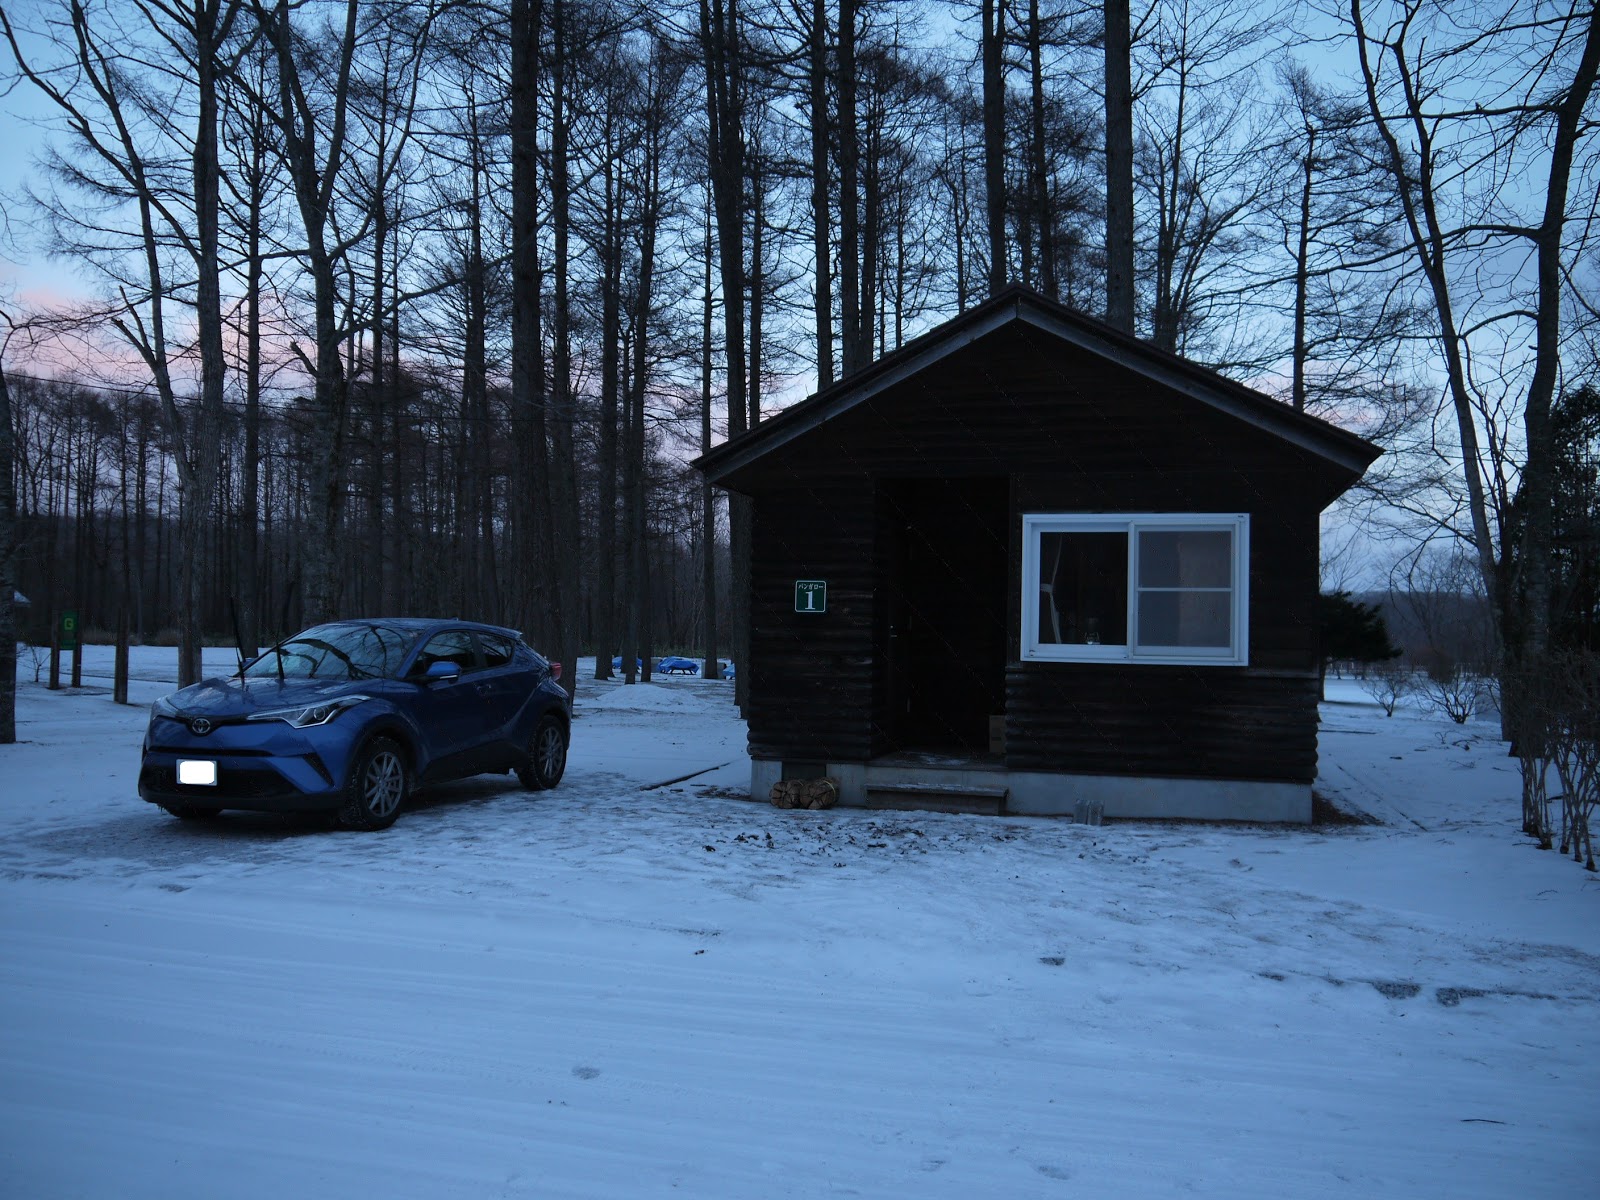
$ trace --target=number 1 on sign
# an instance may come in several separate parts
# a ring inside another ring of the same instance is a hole
[[[803,613],[825,613],[827,605],[826,582],[814,580],[797,580],[795,588],[795,611]]]

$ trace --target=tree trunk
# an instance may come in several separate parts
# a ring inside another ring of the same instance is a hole
[[[863,187],[860,250],[860,280],[861,296],[858,310],[862,327],[857,351],[861,357],[860,366],[866,366],[874,360],[876,348],[882,342],[879,279],[882,214],[881,163],[881,100],[875,96],[869,106],[864,138],[866,151],[861,177]]]
[[[1135,297],[1134,274],[1133,134],[1131,76],[1131,30],[1128,0],[1105,0],[1105,85],[1107,300],[1106,318],[1109,324],[1130,334],[1134,332]]]
[[[748,343],[749,381],[747,391],[747,405],[750,426],[759,425],[765,330],[764,325],[766,292],[764,179],[758,144],[749,169],[749,194],[751,199],[749,287],[749,338]]]
[[[261,643],[263,629],[260,575],[259,505],[262,353],[261,332],[261,305],[264,264],[262,249],[262,207],[264,202],[266,135],[263,118],[258,108],[252,115],[251,159],[247,169],[247,215],[245,301],[245,403],[244,426],[245,446],[242,464],[240,538],[237,552],[239,629],[245,655],[253,655]]]
[[[571,305],[569,275],[570,209],[570,140],[568,32],[565,0],[553,0],[551,195],[554,254],[553,354],[554,384],[549,420],[550,448],[549,492],[554,540],[552,570],[556,586],[555,643],[558,657],[567,665],[561,681],[570,694],[575,694],[577,678],[576,662],[579,650],[580,588],[580,534],[574,441],[575,401],[572,384]]]
[[[1059,299],[1059,289],[1056,276],[1056,253],[1048,165],[1042,56],[1043,34],[1039,0],[1029,0],[1029,42],[1032,110],[1032,171],[1034,219],[1038,240],[1040,290],[1051,299]]]
[[[389,234],[389,199],[380,185],[374,198],[373,269],[371,281],[371,328],[370,393],[368,424],[370,439],[367,485],[369,495],[365,574],[378,611],[390,611],[384,567],[384,494],[386,478],[384,467],[385,449],[391,454],[397,453],[399,447],[386,445],[386,433],[390,423],[385,330],[387,315],[386,290],[386,259]]]
[[[1004,10],[1001,0],[982,0],[981,56],[982,60],[982,93],[987,232],[990,262],[988,280],[990,297],[998,294],[1007,284],[1007,265],[1005,214],[1005,101],[1004,78]]]
[[[827,62],[828,40],[827,5],[825,0],[813,0],[810,39],[810,87],[812,172],[811,202],[813,227],[814,279],[814,303],[817,362],[817,387],[820,392],[832,384],[834,377],[834,355],[832,309],[829,145],[829,126],[827,100]]]
[[[517,422],[523,468],[519,528],[522,534],[523,602],[520,623],[542,650],[548,651],[553,626],[546,601],[554,539],[547,496],[548,458],[545,412],[545,372],[540,315],[542,283],[538,254],[538,82],[543,0],[511,0],[512,289],[512,403]],[[576,662],[565,662],[563,675],[576,673]]]
[[[1295,263],[1292,369],[1292,404],[1296,410],[1303,411],[1306,403],[1307,327],[1311,207],[1315,172],[1317,129],[1308,122],[1306,126],[1307,141],[1303,169]]]
[[[603,174],[605,192],[600,253],[601,323],[601,372],[597,475],[598,502],[594,600],[595,618],[596,679],[611,679],[613,651],[623,654],[626,668],[628,647],[617,640],[617,588],[619,560],[626,550],[617,537],[618,432],[621,341],[620,295],[622,266],[620,215],[621,164],[614,145],[608,148]]]
[[[713,488],[703,474],[700,487],[703,560],[701,570],[703,678],[719,678],[717,636],[718,614],[716,587],[716,519]],[[706,219],[701,342],[701,453],[709,452],[712,446],[713,356],[712,332],[714,304],[712,273],[712,234],[710,213],[707,209]]]
[[[198,240],[196,322],[201,362],[201,406],[189,448],[195,459],[195,479],[198,486],[192,519],[197,530],[216,517],[214,502],[220,471],[224,394],[227,366],[224,355],[219,256],[220,224],[217,73],[217,51],[232,19],[232,4],[224,16],[221,0],[195,0],[193,12],[195,22],[198,120],[192,160]],[[197,554],[196,568],[190,572],[190,620],[180,643],[180,682],[202,678],[200,616],[203,600],[199,590],[204,568],[216,560],[202,549],[197,536],[190,537],[190,548]]]
[[[307,407],[312,431],[308,447],[307,480],[310,494],[302,550],[304,566],[302,592],[308,624],[338,616],[344,596],[339,541],[344,504],[344,446],[347,430],[347,381],[343,362],[344,334],[338,323],[339,264],[344,252],[328,243],[333,198],[343,170],[351,68],[357,39],[359,0],[346,0],[345,21],[334,60],[335,78],[327,116],[330,123],[327,148],[318,151],[319,116],[323,110],[306,93],[295,54],[297,46],[290,28],[290,0],[280,0],[270,13],[257,4],[256,11],[275,51],[279,89],[279,110],[273,115],[281,136],[281,148],[305,235],[305,264],[312,281],[315,336],[314,387]]]
[[[633,333],[633,359],[627,403],[629,410],[628,430],[629,516],[628,545],[632,560],[628,635],[624,645],[625,668],[631,681],[638,658],[646,681],[650,678],[650,633],[651,613],[647,539],[648,481],[644,430],[649,356],[649,325],[653,286],[655,249],[660,211],[660,168],[663,113],[658,104],[646,136],[638,270]]]
[[[716,213],[721,287],[723,299],[728,426],[730,439],[747,431],[747,421],[742,202],[744,183],[743,75],[736,0],[701,0],[702,35],[706,59],[711,189]],[[749,671],[742,666],[749,642],[751,514],[748,499],[730,495],[729,512],[732,571],[729,612],[733,653],[742,665],[736,678],[735,699],[741,710],[746,703]]]
[[[0,745],[16,742],[15,704],[17,630],[15,618],[14,598],[17,581],[17,552],[18,538],[14,430],[10,392],[4,372],[4,364],[0,362]]]
[[[860,145],[857,110],[855,50],[856,0],[841,0],[839,7],[836,84],[838,92],[837,148],[840,183],[840,280],[842,377],[848,378],[870,362],[869,338],[864,330],[871,315],[862,312],[860,302],[860,274],[863,269],[859,230],[860,216],[859,171]]]

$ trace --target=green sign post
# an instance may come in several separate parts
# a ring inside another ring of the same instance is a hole
[[[75,650],[77,646],[78,613],[74,610],[66,610],[61,613],[59,633],[59,648],[65,650]]]
[[[800,613],[825,613],[827,608],[827,582],[822,580],[797,580],[795,586],[795,612]]]

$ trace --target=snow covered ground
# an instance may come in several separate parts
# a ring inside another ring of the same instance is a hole
[[[18,745],[0,747],[0,1196],[21,1197],[915,1196],[920,1197],[1594,1197],[1600,1153],[1600,879],[1518,836],[1517,773],[1488,723],[1458,727],[1409,709],[1389,721],[1354,688],[1336,683],[1324,713],[1322,792],[1385,823],[1288,829],[835,811],[786,812],[734,798],[749,770],[728,684],[680,677],[630,689],[584,681],[566,781],[536,796],[499,777],[438,788],[381,835],[339,833],[311,820],[232,814],[209,826],[178,823],[135,797],[144,707],[115,707],[93,650],[82,693],[44,691],[23,663]],[[134,699],[169,691],[174,651],[136,650]]]

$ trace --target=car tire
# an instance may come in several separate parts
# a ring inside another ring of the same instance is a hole
[[[409,791],[410,771],[405,754],[400,744],[388,737],[376,737],[365,744],[353,763],[345,784],[345,800],[338,813],[339,823],[348,829],[371,832],[384,829],[393,824]]]
[[[564,773],[567,755],[568,737],[564,724],[557,717],[547,714],[540,719],[530,740],[526,765],[517,769],[518,778],[527,790],[547,790],[556,787]]]
[[[197,821],[214,819],[220,815],[220,808],[213,806],[203,805],[180,801],[173,801],[159,805],[162,809],[172,816],[185,821]]]

